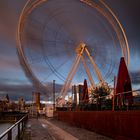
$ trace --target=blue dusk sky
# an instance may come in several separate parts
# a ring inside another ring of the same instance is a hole
[[[18,97],[22,96],[26,97],[27,100],[30,100],[30,96],[27,95],[31,94],[33,90],[34,92],[34,87],[33,89],[32,84],[30,81],[25,75],[24,71],[20,65],[17,54],[16,45],[16,28],[20,13],[26,1],[27,0],[0,0],[0,95],[2,96],[8,93],[11,98],[16,100]],[[124,28],[128,40],[130,51],[130,63],[128,67],[129,72],[132,79],[133,89],[140,89],[140,34],[140,1],[138,0],[106,0],[106,2],[112,9],[119,19],[121,23]],[[55,76],[56,75],[46,74],[44,69],[40,69],[36,67],[33,68],[38,69],[40,70],[36,70],[38,75],[45,81],[45,75],[47,75],[51,81],[46,81],[48,82],[52,82],[52,80],[56,78],[56,83],[58,84],[62,84],[62,82],[59,82]],[[45,67],[45,65],[41,63],[39,64]],[[61,73],[65,73],[65,69],[64,71]]]

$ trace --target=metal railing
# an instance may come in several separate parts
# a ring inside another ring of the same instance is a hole
[[[17,131],[16,129],[17,133],[16,139],[19,140],[21,139],[22,135],[24,130],[25,124],[28,118],[28,114],[27,114],[18,121],[10,127],[4,132],[0,135],[0,140],[2,140],[7,134],[7,140],[12,140],[12,135],[13,137],[12,133],[12,130],[17,127]]]

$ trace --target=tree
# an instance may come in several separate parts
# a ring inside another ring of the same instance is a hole
[[[94,93],[94,97],[95,97],[97,101],[96,106],[97,104],[97,109],[99,110],[107,108],[106,107],[107,96],[109,95],[111,91],[108,85],[106,84],[107,85],[102,84],[98,86],[97,85],[93,92]]]

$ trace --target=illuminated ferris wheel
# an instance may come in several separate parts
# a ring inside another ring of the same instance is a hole
[[[129,49],[127,39],[123,29],[119,21],[115,15],[112,11],[106,4],[103,0],[62,0],[58,2],[58,0],[28,0],[23,9],[21,13],[18,25],[17,32],[17,47],[20,61],[22,65],[25,72],[36,88],[43,88],[55,79],[59,84],[64,86],[60,90],[61,95],[65,96],[73,83],[83,82],[86,77],[90,86],[94,88],[97,83],[103,83],[105,82],[110,83],[117,71],[120,57],[124,57],[127,64],[129,63]]]

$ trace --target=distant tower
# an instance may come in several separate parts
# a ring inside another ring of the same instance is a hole
[[[73,85],[72,88],[73,102],[74,103],[77,105],[80,103],[81,103],[82,97],[83,85],[79,85],[81,84],[77,85]]]
[[[9,100],[9,95],[7,93],[5,98],[6,102],[8,102],[9,104],[10,98]]]
[[[25,108],[25,102],[23,98],[21,96],[18,101],[19,109],[20,110],[24,110]]]
[[[83,85],[81,84],[80,83],[77,87],[77,88],[79,95],[79,102],[81,105],[82,101],[82,97],[83,89]]]
[[[87,80],[85,78],[83,86],[82,99],[83,104],[84,103],[88,103],[89,99],[88,92]]]
[[[77,104],[77,98],[76,85],[74,85],[72,86],[72,90],[73,102],[75,104]]]
[[[40,93],[38,92],[34,92],[34,97],[35,103],[37,110],[40,110],[41,106],[40,101]]]

